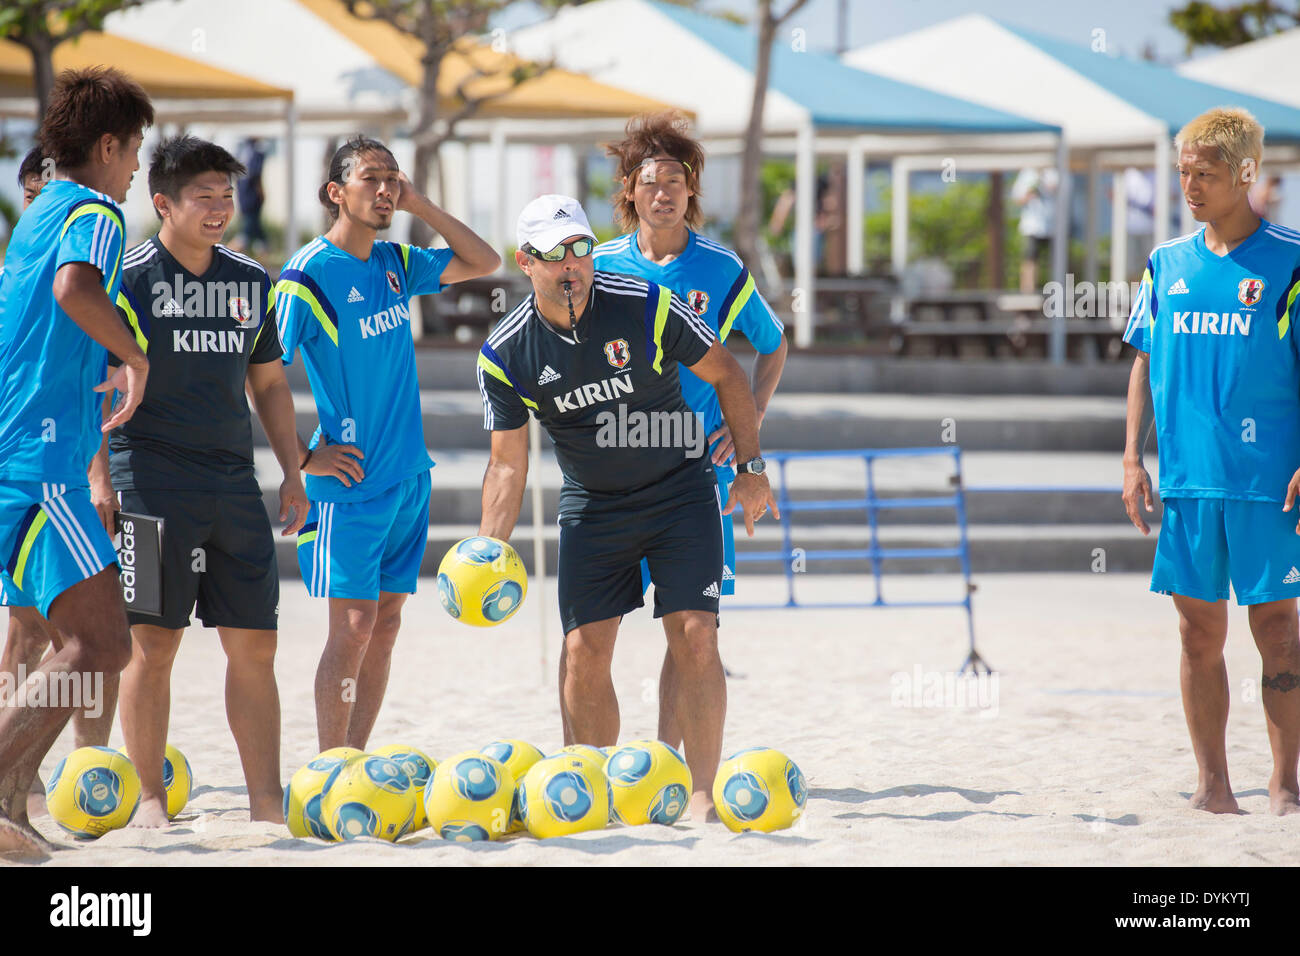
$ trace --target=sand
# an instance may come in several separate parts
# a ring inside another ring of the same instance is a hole
[[[806,815],[793,829],[773,834],[733,834],[719,824],[623,827],[542,842],[523,835],[498,843],[466,846],[445,842],[426,829],[393,846],[370,840],[334,845],[291,837],[284,827],[250,822],[237,752],[223,717],[222,654],[214,633],[196,627],[187,634],[175,666],[170,737],[192,763],[197,784],[190,804],[167,830],[119,829],[90,844],[72,841],[45,816],[36,824],[63,849],[41,866],[682,864],[1099,865],[1239,865],[1291,863],[1300,817],[1268,816],[1266,787],[1271,765],[1258,689],[1260,666],[1242,610],[1233,608],[1227,657],[1232,693],[1228,758],[1242,816],[1212,816],[1185,806],[1196,775],[1178,693],[1176,623],[1170,600],[1146,592],[1146,575],[984,575],[975,600],[979,651],[998,669],[996,684],[958,685],[943,700],[943,675],[962,664],[966,641],[964,612],[948,608],[733,611],[726,614],[721,640],[724,661],[732,673],[724,754],[759,744],[782,749],[801,766],[810,788]],[[543,605],[534,591],[514,621],[490,631],[455,624],[442,613],[428,580],[407,609],[386,701],[370,745],[412,744],[440,759],[504,736],[524,738],[549,751],[561,745],[554,673],[559,638],[551,587]],[[324,634],[326,608],[294,580],[284,584],[277,669],[283,712],[283,779],[316,753],[312,681]],[[661,628],[645,609],[626,619],[613,665],[625,740],[655,734],[656,677],[664,648]],[[865,591],[862,578],[800,576],[801,597],[837,601]],[[951,578],[889,578],[891,597],[954,594]],[[785,592],[783,579],[750,576],[742,578],[740,600],[767,600]],[[553,617],[544,668],[535,615],[541,606]],[[44,775],[74,746],[68,730],[42,765]]]

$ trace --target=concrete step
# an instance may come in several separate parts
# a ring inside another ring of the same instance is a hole
[[[1125,399],[1121,397],[1005,395],[987,396],[878,394],[778,393],[769,407],[761,435],[764,449],[817,450],[851,448],[923,447],[954,443],[969,451],[1088,451],[1121,453],[1124,440]],[[425,443],[432,449],[488,449],[491,440],[482,427],[483,409],[478,391],[423,390],[421,400]],[[297,391],[294,396],[299,430],[306,438],[316,426],[315,402],[307,391]],[[261,446],[267,443],[259,423],[254,423],[254,441]]]
[[[1145,538],[1127,523],[1092,526],[1067,525],[980,527],[969,528],[970,560],[973,574],[1018,571],[1067,571],[1100,573],[1112,571],[1149,571],[1154,557],[1155,533]],[[866,558],[817,557],[819,551],[866,549],[870,540],[866,528],[801,528],[792,536],[791,547],[803,549],[807,573],[866,574],[871,570]],[[953,548],[959,543],[955,528],[903,525],[880,529],[879,547],[889,549]],[[434,576],[444,554],[458,541],[476,533],[477,524],[430,525],[420,574],[424,577]],[[884,573],[953,573],[961,569],[957,557],[921,557],[909,559],[887,557],[881,562]],[[757,527],[752,540],[741,529],[737,536],[737,554],[780,551],[781,545],[780,526],[765,521]],[[533,570],[533,525],[520,523],[511,538],[530,574]],[[277,537],[277,556],[282,576],[298,575],[295,541]],[[558,559],[559,527],[549,523],[542,530],[548,572],[553,573]],[[785,562],[775,559],[739,563],[740,573],[782,573]]]
[[[967,517],[969,525],[1102,524],[1124,519],[1119,492],[1119,463],[1115,455],[1099,453],[972,452],[962,455]],[[481,511],[481,482],[488,458],[486,451],[451,451],[433,453],[438,463],[432,473],[430,522],[477,524]],[[784,471],[791,499],[796,502],[820,499],[859,500],[865,498],[866,476],[862,459],[815,459],[790,461]],[[952,459],[940,457],[878,459],[872,471],[878,495],[884,500],[951,495]],[[532,477],[542,482],[545,514],[550,521],[557,512],[561,475],[552,453],[544,452],[540,463],[532,464]],[[254,455],[268,513],[275,517],[278,509],[279,468],[269,448],[257,448]],[[798,511],[797,525],[865,524],[867,515],[861,508],[832,511]],[[888,520],[919,524],[952,525],[955,513],[950,508],[923,508],[890,511]],[[532,521],[532,489],[525,491],[521,522]],[[771,471],[772,486],[779,495],[784,472],[778,467]],[[1159,476],[1152,459],[1153,480]],[[1153,519],[1160,520],[1159,503]]]
[[[835,352],[799,352],[788,355],[780,387],[781,393],[816,392],[930,394],[940,382],[945,392],[957,394],[1099,395],[1124,396],[1132,361],[1109,363],[1074,363],[1057,366],[1040,360],[989,361],[886,357],[873,357]],[[416,346],[417,378],[424,388],[476,390],[475,361],[481,341],[463,346]],[[745,371],[751,371],[754,354],[741,339],[736,345],[728,343]],[[296,388],[307,389],[307,381],[300,358],[285,370]]]

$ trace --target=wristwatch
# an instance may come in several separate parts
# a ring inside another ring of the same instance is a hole
[[[760,475],[764,474],[766,466],[764,459],[759,456],[737,465],[737,473],[748,473],[756,475]]]

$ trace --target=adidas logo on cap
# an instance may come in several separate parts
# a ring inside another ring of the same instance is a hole
[[[720,594],[717,582],[716,581],[712,583],[702,592],[703,596],[714,598],[719,598]]]
[[[360,302],[364,301],[364,296],[353,285],[347,297],[347,302],[350,303]]]
[[[1167,295],[1184,294],[1189,294],[1190,290],[1181,276],[1167,291]]]
[[[1293,565],[1290,570],[1283,580],[1283,584],[1290,584],[1300,582],[1300,571]]]
[[[553,217],[553,219],[567,218],[571,218],[570,214],[566,210],[562,208],[557,211]]]
[[[561,377],[560,374],[547,365],[542,372],[538,380],[538,385],[545,385],[555,381]]]

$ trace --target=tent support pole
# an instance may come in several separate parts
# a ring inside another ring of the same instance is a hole
[[[1084,279],[1095,286],[1099,278],[1098,235],[1098,224],[1097,205],[1100,175],[1100,154],[1096,150],[1089,154],[1087,181],[1087,203],[1085,223],[1085,254]]]
[[[1153,245],[1157,245],[1170,239],[1170,170],[1172,161],[1169,137],[1163,133],[1155,140],[1155,167],[1154,230]]]
[[[1070,173],[1068,145],[1064,136],[1058,140],[1057,155],[1058,185],[1055,200],[1055,225],[1052,249],[1052,274],[1049,280],[1065,283],[1068,270],[1068,247],[1070,232]],[[1056,310],[1057,314],[1053,314],[1050,336],[1050,357],[1053,364],[1062,364],[1066,356],[1065,310]]]
[[[800,125],[797,136],[795,226],[795,293],[793,301],[795,324],[795,345],[803,349],[812,345],[815,315],[814,208],[816,197],[816,169],[814,132],[810,118]]]
[[[901,157],[895,157],[891,166],[891,267],[901,293],[891,299],[891,321],[902,322],[906,317],[906,304],[901,294],[903,272],[907,264],[909,221],[908,223],[910,167]]]
[[[1128,237],[1127,218],[1128,210],[1126,169],[1117,167],[1112,172],[1112,229],[1110,282],[1128,282],[1127,267],[1127,243]]]
[[[864,251],[864,204],[866,161],[864,145],[861,139],[855,137],[850,143],[846,164],[847,186],[846,206],[847,250],[847,270],[850,275],[861,275],[865,272]]]
[[[296,203],[296,174],[295,145],[297,134],[297,104],[291,100],[288,104],[285,116],[285,148],[284,152],[287,184],[285,234],[285,253],[287,258],[297,248]]]

